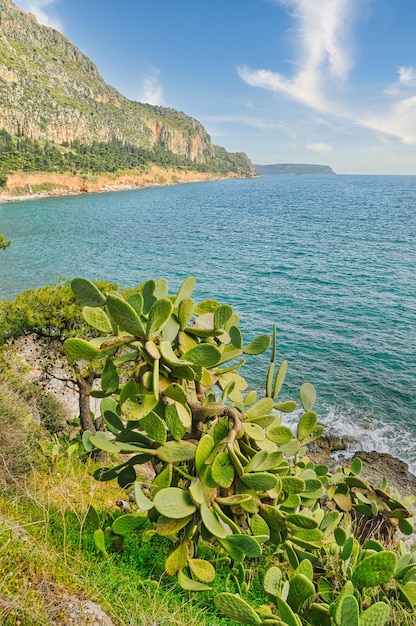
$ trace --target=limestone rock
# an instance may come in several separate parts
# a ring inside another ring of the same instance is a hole
[[[254,166],[244,153],[231,154],[213,144],[207,132],[199,122],[177,110],[130,101],[103,80],[95,64],[55,29],[39,24],[33,15],[24,12],[8,0],[0,0],[0,127],[13,135],[25,135],[35,139],[49,140],[59,144],[77,141],[88,145],[95,141],[108,143],[115,140],[148,150],[158,146],[197,163],[222,164],[224,168],[243,176],[257,175]]]

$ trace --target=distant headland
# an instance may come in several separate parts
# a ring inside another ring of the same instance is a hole
[[[265,165],[255,164],[254,166],[259,175],[325,175],[329,174],[334,175],[336,174],[330,166],[325,165],[307,164],[302,164],[283,163],[279,164],[273,164]]]

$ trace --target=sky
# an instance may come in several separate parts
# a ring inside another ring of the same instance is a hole
[[[312,163],[329,165],[339,174],[416,174],[416,0],[117,0],[14,0],[17,6],[36,15],[39,22],[59,30],[96,64],[104,80],[130,99],[179,109],[202,122],[215,143],[229,150],[246,152],[254,163]]]

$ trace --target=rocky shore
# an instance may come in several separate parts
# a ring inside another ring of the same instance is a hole
[[[34,172],[15,172],[8,175],[7,186],[0,190],[0,202],[24,201],[37,198],[84,194],[85,193],[103,193],[195,182],[201,182],[231,178],[240,178],[237,174],[229,173],[228,175],[202,172],[172,168],[164,168],[153,166],[143,172],[133,171],[120,174],[75,175],[68,173]]]
[[[402,497],[416,495],[416,476],[410,472],[407,463],[389,454],[375,451],[364,451],[359,449],[349,457],[358,456],[362,461],[362,477],[377,486],[385,475],[391,488],[397,490]],[[308,454],[314,462],[328,465],[331,471],[342,465],[346,465],[351,461],[337,457],[336,453],[342,452],[347,453],[353,442],[355,450],[359,442],[348,437],[344,437],[330,430],[319,439],[311,445]]]

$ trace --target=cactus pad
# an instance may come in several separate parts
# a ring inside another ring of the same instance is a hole
[[[178,519],[167,518],[167,517],[161,515],[158,519],[156,526],[156,531],[160,536],[164,536],[168,537],[174,534],[183,528],[192,520],[193,516],[191,515],[184,518]]]
[[[221,358],[221,354],[219,350],[213,345],[206,343],[201,343],[185,353],[182,358],[188,361],[197,366],[200,366],[208,368],[215,366]]]
[[[167,558],[165,562],[165,570],[168,575],[173,576],[180,570],[186,567],[187,563],[187,547],[185,544],[181,544],[174,550],[170,554]]]
[[[359,608],[357,600],[354,596],[351,595],[344,598],[341,605],[341,615],[340,626],[359,626]]]
[[[295,476],[282,476],[282,487],[283,491],[287,493],[291,493],[295,494],[305,492],[305,481]]]
[[[146,338],[151,339],[157,336],[169,319],[173,310],[172,302],[165,297],[154,302],[149,312],[147,321],[146,332]]]
[[[121,296],[114,294],[109,294],[107,297],[106,305],[111,316],[121,329],[132,335],[140,337],[144,337],[145,331],[142,323],[134,308],[125,300]]]
[[[84,304],[88,306],[95,307],[103,306],[106,302],[106,297],[92,282],[87,279],[81,278],[76,278],[71,281],[71,288],[76,298],[80,300]]]
[[[213,480],[221,487],[226,488],[230,487],[234,479],[235,472],[233,464],[227,451],[223,451],[216,455],[211,467],[211,472]]]
[[[221,538],[225,538],[230,533],[222,525],[213,511],[210,509],[203,503],[200,508],[200,510],[202,521],[205,527],[210,533],[216,537]]]
[[[111,323],[107,315],[103,309],[96,307],[84,306],[82,310],[82,315],[85,321],[91,326],[97,330],[107,335],[112,334],[113,331]]]
[[[261,335],[256,338],[248,345],[244,348],[243,353],[251,355],[257,355],[267,350],[271,343],[271,339],[269,335]]]
[[[228,617],[233,620],[246,624],[250,624],[255,626],[259,626],[262,624],[262,620],[257,612],[244,600],[238,594],[221,593],[214,598],[214,603],[217,608]]]
[[[154,497],[153,504],[157,511],[166,517],[176,519],[184,518],[196,511],[196,507],[187,492],[177,487],[170,487],[158,491]]]
[[[188,559],[188,565],[190,570],[193,576],[194,576],[204,583],[212,582],[215,577],[215,569],[212,564],[205,560],[201,559]]]
[[[63,349],[65,353],[69,358],[74,359],[80,359],[89,360],[100,356],[100,352],[97,348],[87,341],[83,339],[74,338],[70,338],[65,341],[63,345]]]
[[[389,619],[390,611],[390,606],[384,602],[377,602],[362,613],[361,614],[359,620],[359,626],[384,626]]]
[[[254,489],[258,491],[268,491],[277,487],[278,483],[278,479],[274,474],[257,472],[255,473],[244,473],[241,478],[247,486]]]
[[[146,523],[148,519],[146,515],[140,514],[127,514],[119,517],[114,521],[111,527],[112,532],[119,535],[126,535],[131,532],[137,529],[142,527]]]
[[[382,551],[371,555],[366,558],[354,568],[352,576],[352,582],[357,588],[361,589],[365,587],[373,587],[386,582],[391,578],[394,573],[397,563],[396,555],[390,551]]]
[[[223,540],[223,544],[225,544],[233,549],[237,549],[237,551],[241,551],[245,555],[251,558],[259,558],[262,553],[261,547],[254,537],[249,535],[241,534],[237,534],[235,535],[229,535]]]
[[[282,575],[281,569],[275,566],[271,566],[267,571],[264,578],[264,588],[267,593],[273,596],[278,596],[279,592]]]
[[[296,573],[290,581],[289,593],[286,601],[293,610],[297,611],[301,605],[303,605],[306,600],[315,594],[315,588],[312,581],[302,573]]]
[[[297,429],[297,436],[300,441],[304,441],[314,429],[317,423],[318,417],[316,413],[312,411],[308,411],[302,416],[298,424]]]
[[[300,397],[304,410],[307,412],[311,411],[316,401],[316,391],[314,387],[311,383],[305,382],[307,383],[303,383],[300,389]]]
[[[267,438],[271,441],[280,445],[287,444],[293,438],[293,434],[290,428],[286,426],[274,426],[274,427],[267,429]]]
[[[188,441],[169,441],[157,449],[156,454],[162,461],[169,463],[173,463],[185,461],[193,459],[195,456],[196,446],[192,443]]]

